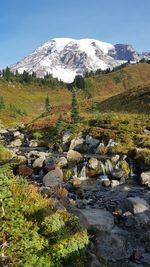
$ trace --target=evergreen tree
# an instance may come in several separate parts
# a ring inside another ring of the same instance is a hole
[[[45,110],[46,112],[50,112],[51,111],[51,107],[48,95],[45,99]]]
[[[80,75],[77,75],[75,78],[74,82],[74,86],[80,89],[84,89],[85,87],[85,82],[84,78]]]
[[[72,104],[71,119],[73,124],[79,122],[79,114],[78,105],[77,101],[76,94],[75,90],[73,88],[72,95]]]
[[[0,96],[0,110],[3,109],[5,109],[5,105],[4,101],[3,96]]]

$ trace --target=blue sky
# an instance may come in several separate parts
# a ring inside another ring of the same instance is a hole
[[[15,63],[30,53],[39,46],[46,41],[53,38],[60,37],[85,38],[93,38],[112,43],[131,43],[139,52],[144,51],[150,51],[150,0],[3,0],[0,5],[0,68],[6,67],[8,65]]]

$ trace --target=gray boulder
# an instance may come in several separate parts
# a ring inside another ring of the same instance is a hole
[[[74,138],[71,142],[69,149],[70,150],[74,150],[79,152],[83,152],[84,147],[85,143],[85,141],[81,136],[77,136],[79,137]]]
[[[144,199],[137,197],[132,197],[128,198],[125,204],[126,210],[130,212],[134,215],[134,221],[132,217],[132,221],[134,222],[134,227],[137,228],[145,228],[150,229],[150,209],[149,205]]]
[[[76,213],[80,219],[82,224],[89,230],[91,229],[100,231],[105,232],[110,232],[114,226],[114,218],[111,213],[105,210],[97,209],[92,209],[88,208],[90,209],[85,209],[76,211]]]
[[[58,167],[57,166],[55,170],[52,170],[46,174],[43,178],[43,182],[44,186],[49,187],[55,187],[59,185],[61,185],[63,177],[63,173],[62,170]]]
[[[139,197],[131,197],[127,198],[127,200],[125,206],[126,204],[126,210],[131,212],[131,213],[135,215],[135,214],[144,213],[146,211],[150,211],[150,208],[147,202],[143,199]]]
[[[110,260],[114,261],[128,258],[131,256],[132,252],[132,248],[130,244],[127,240],[128,240],[128,232],[125,231],[117,227],[114,227],[111,232],[111,233],[104,232],[100,232],[96,240],[97,246],[96,252],[97,256],[102,258],[106,260]]]
[[[87,135],[86,138],[86,143],[89,147],[90,148],[96,148],[100,142],[98,139],[96,139],[89,135]]]

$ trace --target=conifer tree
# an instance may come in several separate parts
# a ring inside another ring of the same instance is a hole
[[[48,95],[45,99],[45,110],[46,112],[50,112],[51,111],[51,107]]]
[[[5,109],[5,105],[4,101],[3,96],[0,96],[0,110],[3,109]]]
[[[72,104],[71,119],[73,124],[79,122],[79,113],[77,100],[76,96],[76,92],[73,88],[72,95]]]

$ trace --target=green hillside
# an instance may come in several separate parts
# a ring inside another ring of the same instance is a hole
[[[150,114],[150,84],[149,86],[134,88],[136,89],[131,89],[127,91],[122,93],[115,96],[110,97],[109,99],[105,100],[99,104],[99,111],[108,112],[122,112],[139,113]]]

